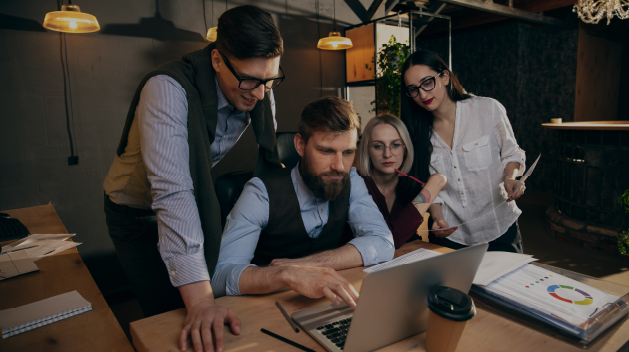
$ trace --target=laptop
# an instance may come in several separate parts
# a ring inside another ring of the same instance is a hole
[[[335,307],[332,303],[292,313],[292,318],[296,323],[329,351],[361,352],[374,350],[422,332],[426,330],[428,308],[425,301],[430,289],[436,286],[447,286],[468,293],[479,266],[488,247],[488,243],[484,243],[415,262],[385,269],[367,275],[363,281],[359,299],[355,310],[344,304]]]

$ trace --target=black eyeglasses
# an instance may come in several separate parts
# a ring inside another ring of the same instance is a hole
[[[239,82],[239,88],[245,90],[251,90],[257,88],[261,85],[264,85],[265,91],[271,89],[276,88],[285,78],[284,73],[280,65],[279,70],[282,77],[278,77],[271,79],[263,80],[251,78],[240,78],[226,57],[221,53],[221,55],[227,67]]]
[[[407,88],[406,91],[407,96],[411,98],[417,97],[419,94],[419,89],[421,89],[427,92],[433,90],[436,86],[436,77],[438,77],[442,75],[444,71],[442,71],[442,72],[436,75],[437,76],[430,77],[421,83],[419,87]]]

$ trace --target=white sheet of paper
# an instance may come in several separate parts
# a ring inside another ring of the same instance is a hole
[[[418,261],[439,255],[443,253],[436,252],[428,249],[421,248],[406,254],[387,262],[369,267],[363,270],[363,272],[370,273],[396,266],[401,265],[412,263]]]
[[[22,246],[22,247],[35,241],[42,240],[64,240],[71,237],[75,236],[75,234],[33,234],[26,237],[11,243],[7,245],[2,247],[3,252],[9,251],[18,247]],[[31,246],[35,244],[33,243]]]
[[[20,251],[18,252],[14,252],[3,255],[0,255],[0,281],[6,279],[19,275],[24,274],[30,272],[40,270],[37,266],[29,256],[26,251]]]
[[[494,251],[490,252],[486,252],[481,263],[472,284],[481,285],[487,285],[502,276],[524,265],[537,260],[537,259],[532,258],[532,255],[528,255],[516,253]]]

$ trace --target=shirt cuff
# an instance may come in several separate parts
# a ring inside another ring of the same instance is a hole
[[[367,236],[363,237],[359,237],[355,238],[348,243],[352,245],[358,250],[362,257],[364,266],[367,266],[391,260],[394,254],[394,248],[391,244],[387,244],[386,241],[375,236]],[[381,243],[374,243],[377,241],[381,241]]]
[[[173,286],[177,287],[196,282],[203,281],[211,281],[207,267],[203,250],[199,250],[196,254],[180,256],[174,258],[165,263],[168,270],[168,275]]]
[[[510,162],[515,162],[520,164],[521,165],[519,169],[519,175],[523,175],[525,171],[526,167],[526,163],[525,162],[526,158],[524,152],[521,152],[501,160],[502,165],[502,169],[503,171]]]
[[[241,295],[239,287],[239,280],[242,273],[247,267],[257,265],[249,264],[228,264],[215,270],[213,278],[212,287],[215,299],[226,295],[231,296],[237,296]]]

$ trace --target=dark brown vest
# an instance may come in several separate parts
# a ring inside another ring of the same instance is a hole
[[[258,265],[267,265],[275,258],[286,258],[290,259],[301,258],[315,253],[338,248],[347,219],[349,206],[350,186],[346,188],[336,200],[329,202],[329,216],[328,221],[319,237],[311,238],[306,231],[302,218],[299,202],[291,178],[291,169],[282,169],[260,177],[266,187],[269,199],[269,219],[266,227],[262,231],[251,263]]]

